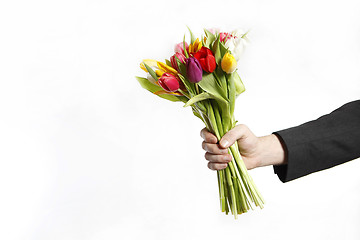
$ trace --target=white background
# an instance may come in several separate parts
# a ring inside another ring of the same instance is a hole
[[[358,1],[249,1],[127,1],[1,1],[0,10],[0,239],[64,240],[104,239],[288,239],[360,239],[360,161],[356,160],[337,167],[283,184],[269,167],[252,170],[251,174],[266,201],[265,207],[242,215],[236,220],[220,212],[219,207],[216,173],[207,169],[199,133],[203,126],[181,103],[173,103],[160,99],[141,88],[133,76],[146,76],[138,67],[143,58],[165,59],[173,55],[173,45],[181,41],[188,25],[200,37],[204,28],[218,27],[228,31],[236,28],[251,29],[251,42],[239,64],[239,72],[248,90],[237,99],[236,117],[240,122],[246,124],[259,136],[303,123],[330,112],[345,103],[360,98],[360,5]]]

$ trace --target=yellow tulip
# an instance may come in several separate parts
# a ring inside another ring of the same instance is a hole
[[[223,71],[229,74],[235,71],[237,66],[237,63],[233,55],[227,52],[224,56],[221,62],[221,67]]]
[[[202,42],[197,38],[194,43],[189,45],[189,51],[190,55],[191,53],[195,53],[200,50],[202,46]]]
[[[157,67],[157,62],[156,60],[148,59],[144,59],[143,62],[140,63],[140,68],[146,72],[148,72],[146,68],[145,67],[144,63],[152,68],[155,67]]]
[[[176,75],[178,74],[177,70],[169,66],[164,63],[155,60],[149,59],[144,59],[142,63],[141,61],[140,68],[146,72],[148,72],[146,68],[145,67],[144,63],[153,69],[159,77],[163,75],[162,74],[166,72]]]
[[[158,61],[157,64],[158,68],[163,71],[169,73],[176,75],[178,74],[177,70],[169,66],[164,63]]]
[[[155,70],[156,75],[159,77],[161,77],[165,72],[165,71],[158,69],[160,70]]]

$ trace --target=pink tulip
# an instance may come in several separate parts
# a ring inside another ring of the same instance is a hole
[[[179,73],[179,70],[176,58],[178,58],[181,63],[185,63],[186,57],[184,56],[185,55],[179,52],[176,52],[170,59],[172,67],[176,69]]]
[[[164,73],[158,80],[159,85],[166,91],[169,92],[174,92],[178,90],[180,86],[179,81],[175,76],[169,73]]]
[[[183,54],[186,54],[184,53],[183,42],[179,42],[181,43],[176,44],[174,48],[175,53],[179,52]],[[187,52],[189,47],[188,45],[185,41],[185,45]]]
[[[232,34],[224,32],[220,32],[222,33],[219,33],[220,37],[220,41],[222,42],[226,42],[226,41],[231,38],[235,38],[237,37],[232,35]]]

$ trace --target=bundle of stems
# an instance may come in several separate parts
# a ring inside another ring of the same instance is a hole
[[[234,216],[237,220],[237,215],[247,212],[250,208],[253,209],[252,204],[263,209],[264,200],[248,172],[246,167],[242,159],[237,142],[235,142],[228,150],[233,159],[229,163],[227,168],[217,171],[220,203],[221,211],[227,214],[231,212]],[[207,129],[217,137],[218,141],[230,130],[237,125],[233,114],[235,101],[232,101],[232,104],[224,104],[214,99],[208,99],[197,103],[192,106],[193,111],[196,116],[200,117],[205,124]],[[227,80],[228,84],[234,88],[234,83],[228,81],[234,81],[234,79],[231,75]],[[224,89],[229,89],[231,95],[231,87]],[[201,94],[201,87],[199,94]]]

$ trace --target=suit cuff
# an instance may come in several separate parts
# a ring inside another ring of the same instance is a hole
[[[285,157],[287,161],[287,164],[281,165],[273,165],[274,172],[279,178],[283,183],[290,181],[311,173],[312,172],[307,170],[312,168],[306,165],[310,162],[306,161],[309,157],[308,152],[308,148],[303,144],[293,144],[295,139],[298,134],[297,129],[293,128],[288,129],[272,133],[278,137],[282,145],[285,152]]]

